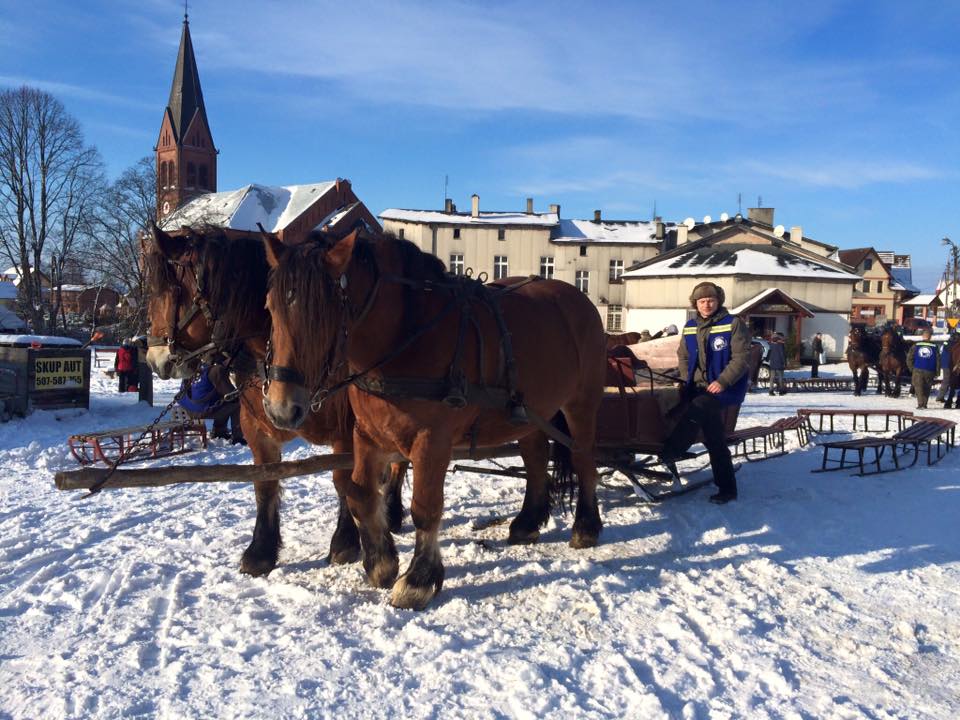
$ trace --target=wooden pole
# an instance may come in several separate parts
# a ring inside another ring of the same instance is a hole
[[[194,483],[237,482],[245,483],[275,481],[293,477],[338,469],[349,469],[353,467],[353,458],[351,453],[331,453],[298,460],[256,465],[198,465],[116,470],[102,489],[158,487],[175,484]],[[55,484],[58,490],[88,490],[108,474],[111,470],[98,468],[84,468],[76,471],[62,471],[55,474]],[[469,449],[455,449],[450,460],[486,459],[519,455],[519,446],[514,443],[492,448],[478,448],[472,456]],[[407,459],[398,453],[393,453],[388,458],[388,462],[400,462]]]

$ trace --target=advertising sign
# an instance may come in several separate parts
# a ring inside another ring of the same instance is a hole
[[[34,381],[34,387],[36,391],[76,388],[83,388],[85,383],[84,368],[82,357],[37,357],[34,361],[35,376]]]

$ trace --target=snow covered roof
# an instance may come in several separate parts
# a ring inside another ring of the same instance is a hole
[[[673,253],[663,259],[654,258],[623,274],[624,279],[672,276],[716,276],[739,275],[774,277],[792,277],[854,281],[861,280],[859,276],[789,251],[782,247],[737,243],[732,244],[700,245],[687,252]]]
[[[28,324],[21,318],[9,309],[0,307],[0,330],[15,331],[25,330],[29,328]]]
[[[267,186],[251,184],[237,190],[206,194],[199,196],[164,219],[160,226],[166,230],[176,230],[184,226],[212,225],[220,228],[251,232],[257,232],[259,222],[268,232],[277,233],[299,217],[316,201],[336,186],[335,181],[312,184],[284,186]]]
[[[20,335],[16,334],[0,334],[0,346],[28,346],[34,343],[40,344],[46,347],[60,346],[65,347],[81,347],[82,343],[76,339],[56,336],[32,335],[24,334]]]
[[[565,219],[560,221],[555,237],[550,242],[580,244],[593,242],[598,243],[625,244],[656,244],[662,241],[656,237],[656,223],[651,221],[600,221]],[[664,223],[665,230],[675,227],[675,223]]]
[[[902,290],[908,292],[919,293],[921,289],[912,284],[912,269],[909,267],[900,267],[894,266],[889,268],[892,279],[889,286],[892,290]]]
[[[774,287],[763,291],[737,306],[729,310],[730,314],[738,315],[753,308],[774,296],[781,300],[786,304],[792,306],[806,314],[809,317],[813,317],[814,313],[807,305],[797,300],[778,288]]]
[[[473,217],[469,212],[461,212],[449,213],[441,211],[425,210],[412,210],[391,208],[383,211],[378,215],[382,219],[427,224],[464,225],[522,225],[542,227],[555,227],[560,221],[557,213],[494,212],[480,212],[477,217]]]
[[[922,306],[926,306],[931,304],[937,296],[934,294],[920,294],[908,300],[903,301],[901,305]]]
[[[11,281],[0,280],[0,300],[4,300],[15,299],[17,296],[17,285]]]

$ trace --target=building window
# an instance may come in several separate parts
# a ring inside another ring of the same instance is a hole
[[[554,275],[554,258],[549,256],[541,256],[540,261],[540,268],[539,272],[540,276],[546,279],[553,279]]]
[[[871,270],[873,265],[873,260],[870,258],[868,258],[864,260],[864,270],[867,271]]]
[[[196,167],[194,163],[188,161],[187,168],[187,188],[195,188],[197,180],[196,171]]]
[[[461,236],[461,232],[460,228],[454,228],[453,231],[453,238],[458,240]]]
[[[624,269],[624,264],[622,260],[612,259],[609,264],[609,281],[617,281],[622,277]]]
[[[607,312],[607,332],[622,331],[622,305],[609,305]]]
[[[398,239],[402,240],[405,239],[405,229],[401,227],[398,231]]]
[[[882,293],[883,291],[883,282],[884,281],[881,280],[877,281],[877,293]]]
[[[575,276],[575,284],[578,289],[585,293],[589,293],[589,271],[585,270],[577,270]]]
[[[587,246],[585,245],[580,245],[579,248],[579,254],[582,258],[587,256]]]
[[[199,165],[199,187],[202,189],[209,189],[208,180],[208,169],[206,165]]]
[[[457,275],[464,275],[464,258],[463,254],[451,254],[450,256],[449,269],[452,274]]]
[[[501,228],[499,229],[498,230],[498,240],[502,241],[505,240],[505,229]]]
[[[506,255],[498,255],[494,257],[494,270],[493,279],[496,280],[507,277],[508,273],[508,260]]]
[[[870,281],[868,280],[864,280],[862,284],[862,291],[865,293],[870,293]]]
[[[168,162],[160,162],[159,184],[161,188],[166,188],[168,185]]]

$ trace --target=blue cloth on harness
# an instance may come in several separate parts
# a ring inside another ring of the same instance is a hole
[[[706,366],[708,383],[715,382],[731,359],[732,325],[734,317],[728,314],[710,326],[706,345]],[[683,339],[686,344],[688,363],[687,383],[689,388],[694,387],[694,375],[698,364],[699,349],[697,341],[697,319],[695,318],[687,322],[683,330]],[[721,405],[738,405],[743,403],[749,381],[749,372],[745,374],[733,384],[715,396]]]
[[[210,412],[216,404],[220,402],[221,396],[209,377],[209,367],[205,364],[201,369],[199,377],[191,384],[187,391],[178,399],[178,404],[193,415],[203,416]]]
[[[937,348],[934,343],[926,341],[918,341],[914,347],[914,361],[913,363],[914,369],[935,372],[937,368]]]

